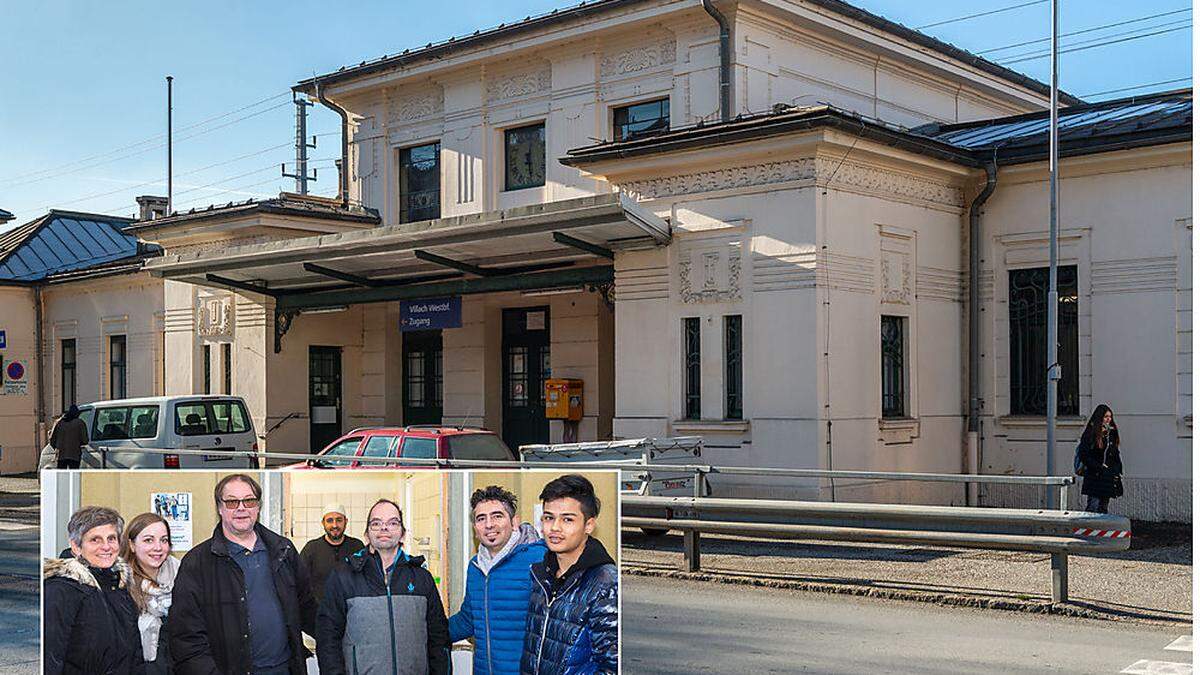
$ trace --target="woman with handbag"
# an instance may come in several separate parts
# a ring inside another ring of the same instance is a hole
[[[1087,512],[1107,513],[1110,500],[1123,495],[1122,473],[1123,469],[1119,448],[1120,438],[1112,411],[1107,405],[1101,404],[1096,406],[1082,434],[1077,451],[1077,456],[1083,478],[1082,493],[1087,496]]]

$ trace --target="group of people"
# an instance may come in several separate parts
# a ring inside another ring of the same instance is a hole
[[[120,514],[108,507],[83,506],[67,522],[70,546],[58,559],[46,561],[44,572],[43,671],[49,673],[217,673],[302,675],[310,655],[301,633],[314,637],[320,673],[450,673],[450,643],[469,638],[474,640],[474,672],[543,675],[618,672],[618,571],[615,563],[593,533],[601,506],[591,482],[575,473],[550,480],[541,493],[541,532],[518,518],[517,497],[497,485],[476,490],[471,499],[473,528],[481,544],[470,562],[461,610],[447,619],[438,588],[422,557],[404,552],[404,515],[396,502],[381,498],[369,509],[365,543],[346,534],[348,522],[344,507],[331,504],[321,518],[324,534],[297,551],[290,540],[260,524],[261,486],[247,474],[232,474],[218,482],[213,492],[220,521],[211,538],[194,546],[179,562],[172,556],[169,524],[159,515],[145,512],[126,524]]]

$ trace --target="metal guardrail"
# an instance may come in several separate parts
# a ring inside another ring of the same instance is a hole
[[[684,532],[684,561],[689,572],[701,569],[700,532],[788,539],[810,539],[876,543],[897,543],[1050,553],[1051,566],[1051,595],[1053,602],[1065,602],[1068,597],[1068,555],[1128,550],[1131,531],[1129,518],[1110,514],[1043,510],[736,499],[626,496],[622,500],[622,526]]]

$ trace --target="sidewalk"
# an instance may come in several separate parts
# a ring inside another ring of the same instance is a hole
[[[1192,557],[1190,531],[1178,526],[1157,529],[1152,539],[1134,539],[1134,550],[1100,556],[1071,556],[1069,568],[1070,601],[1056,606],[1050,600],[1050,566],[1047,554],[873,544],[843,544],[813,541],[779,541],[704,534],[701,539],[701,573],[685,573],[682,569],[682,537],[676,533],[652,538],[635,530],[622,530],[621,571],[631,574],[685,578],[1009,610],[1181,625],[1192,622]]]

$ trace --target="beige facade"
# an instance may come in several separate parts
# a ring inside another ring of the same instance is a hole
[[[0,426],[0,473],[15,473],[32,469],[39,449],[36,398],[41,385],[37,365],[37,294],[34,289],[20,286],[0,286],[0,330],[5,331],[7,347],[0,352],[4,368],[15,361],[24,365],[26,373],[24,394],[17,391],[6,392],[5,384],[0,386]]]
[[[233,393],[245,397],[270,450],[306,452],[312,445],[310,348],[341,348],[340,427],[405,423],[405,358],[396,299],[421,297],[380,291],[440,269],[415,253],[423,247],[468,264],[468,278],[526,263],[611,266],[613,281],[462,294],[462,326],[442,330],[442,422],[478,424],[505,434],[504,310],[548,306],[549,375],[583,379],[585,392],[579,440],[700,434],[712,464],[924,472],[1045,473],[1044,418],[1012,413],[1008,286],[1013,271],[1047,266],[1045,158],[1007,162],[982,215],[981,261],[969,260],[970,205],[983,188],[982,159],[914,132],[923,125],[973,121],[1044,109],[1046,87],[828,1],[750,0],[716,3],[731,24],[732,114],[778,110],[773,114],[720,122],[720,48],[715,21],[695,1],[613,1],[329,74],[320,80],[322,97],[349,114],[348,204],[378,212],[378,226],[327,219],[235,214],[171,218],[140,233],[168,250],[147,268],[162,281],[166,394],[201,391],[204,344],[221,374],[229,343]],[[1100,401],[1113,404],[1127,446],[1125,514],[1140,518],[1190,521],[1191,357],[1191,139],[1079,153],[1063,161],[1061,263],[1078,272],[1078,412],[1060,417],[1055,473],[1067,474],[1083,418]],[[569,256],[529,225],[538,213],[560,214],[563,233],[591,217],[571,214],[618,200],[615,192],[670,228],[669,241],[626,241],[609,230],[592,230],[612,256]],[[956,504],[975,499],[962,486],[913,483],[717,481],[717,493]],[[625,105],[668,98],[670,127],[697,125],[651,153],[624,144],[602,159],[568,152],[614,139],[614,112]],[[437,142],[437,220],[402,223],[401,158],[405,149]],[[506,191],[505,131],[544,123],[545,184]],[[880,331],[884,320],[903,328],[903,385],[899,414],[883,415]],[[973,261],[982,272],[981,354],[968,354],[968,275]],[[983,425],[977,444],[968,444],[968,365],[981,363]],[[981,488],[981,504],[1030,506],[1036,493]],[[318,263],[366,281],[347,292],[301,263]],[[692,369],[685,361],[685,330],[700,340]],[[730,346],[735,328],[740,382],[730,382]],[[553,422],[549,440],[563,439],[564,425]],[[327,298],[304,307],[295,294]],[[778,122],[791,130],[754,134]],[[316,96],[313,80],[296,89]]]

